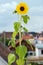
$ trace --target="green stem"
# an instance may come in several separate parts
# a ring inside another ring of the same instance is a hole
[[[20,26],[19,33],[19,44],[21,47],[21,26]],[[22,19],[21,20],[21,16],[17,17],[19,18],[20,25],[21,23]]]
[[[21,28],[19,31],[19,41],[21,47]]]

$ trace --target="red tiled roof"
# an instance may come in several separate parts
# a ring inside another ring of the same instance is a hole
[[[33,36],[31,36],[27,35],[29,36],[25,35],[23,37],[22,35],[21,41],[28,39],[33,39]],[[19,42],[19,40],[16,40],[16,46]],[[9,49],[13,47],[11,46],[9,46]]]
[[[27,35],[25,35],[21,38],[24,39],[33,39],[33,36]]]
[[[43,40],[43,37],[40,37],[37,39],[42,40]]]

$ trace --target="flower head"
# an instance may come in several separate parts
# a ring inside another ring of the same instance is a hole
[[[17,13],[20,14],[26,14],[28,11],[29,10],[27,4],[22,2],[23,3],[18,4],[16,8]]]

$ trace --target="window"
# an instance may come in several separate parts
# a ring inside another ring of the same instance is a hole
[[[43,54],[43,50],[41,50],[41,54]]]
[[[35,52],[33,51],[29,51],[27,54],[27,56],[35,56]]]
[[[33,55],[33,53],[30,53],[30,55]]]

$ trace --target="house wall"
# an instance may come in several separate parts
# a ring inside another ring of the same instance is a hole
[[[35,52],[33,51],[28,51],[28,56],[35,56]],[[32,53],[32,54],[31,55],[31,53]]]
[[[43,54],[41,54],[41,50],[43,50],[43,49],[40,49],[36,48],[36,56],[43,56]]]

